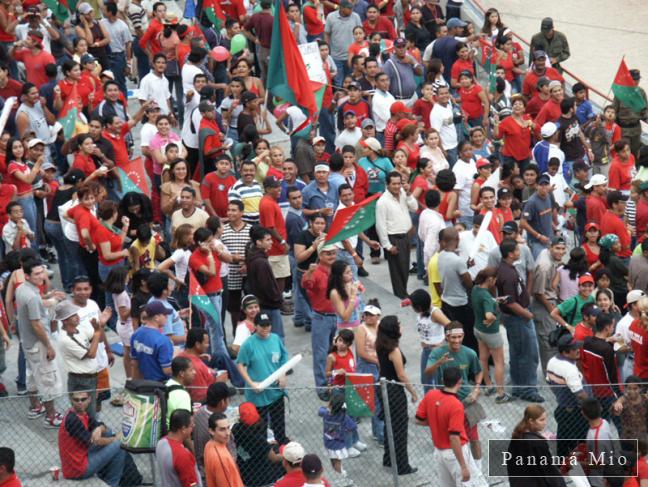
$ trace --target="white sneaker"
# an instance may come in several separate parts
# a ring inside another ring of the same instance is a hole
[[[366,451],[368,447],[366,444],[360,441],[357,441],[353,446],[353,447],[361,452]]]
[[[355,448],[353,447],[351,447],[347,449],[347,450],[349,458],[355,458],[359,456],[360,456],[361,452]]]

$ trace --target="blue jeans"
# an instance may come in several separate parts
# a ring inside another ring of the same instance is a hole
[[[322,34],[314,35],[307,34],[306,39],[307,37],[307,42],[313,42],[319,40],[323,40],[324,38],[323,32]]]
[[[217,351],[219,352],[212,352],[211,359],[208,365],[211,368],[215,370],[226,370],[228,373],[230,381],[234,387],[241,388],[246,386],[245,382],[240,373],[234,361],[232,360],[227,352]]]
[[[536,240],[529,239],[528,244],[532,253],[534,260],[537,259],[538,256],[542,251],[548,247],[546,245]]]
[[[127,452],[121,448],[120,441],[115,441],[103,447],[91,447],[88,453],[88,466],[82,477],[84,480],[92,477],[100,471],[102,474],[102,480],[112,487],[117,487],[119,486],[124,467]]]
[[[291,265],[291,272],[294,277],[293,282],[294,310],[294,315],[293,320],[295,324],[310,325],[312,312],[304,290],[303,290],[301,282],[304,273],[298,269],[295,257],[290,253],[289,258]]]
[[[269,315],[272,325],[272,332],[276,334],[281,338],[282,342],[286,341],[285,340],[285,336],[283,322],[281,314],[280,309],[265,308],[261,308],[261,312]]]
[[[350,73],[350,69],[348,65],[347,59],[339,60],[334,60],[337,70],[336,76],[333,81],[335,86],[342,87],[343,83],[345,77]]]
[[[533,320],[529,320],[516,316],[505,314],[502,315],[503,323],[506,329],[509,346],[509,350],[510,360],[509,364],[511,380],[513,385],[517,386],[514,390],[514,395],[524,396],[528,396],[532,394],[538,394],[537,385],[537,370],[539,363],[539,351],[536,333]]]
[[[311,341],[313,357],[313,369],[316,387],[327,387],[327,382],[325,372],[326,361],[332,341],[336,331],[336,317],[334,314],[326,315],[314,311],[312,319]]]
[[[463,216],[459,217],[458,221],[466,226],[466,229],[469,230],[472,228],[473,219],[473,215],[469,215],[471,216]]]
[[[371,419],[372,431],[372,435],[379,443],[384,443],[384,421],[380,420],[382,409],[382,404],[379,398],[380,396],[380,386],[375,386],[375,409],[374,414]],[[357,359],[357,365],[356,369],[358,373],[368,374],[372,374],[375,383],[379,383],[379,373],[377,365],[370,363],[359,357]]]
[[[455,148],[449,149],[446,150],[446,158],[451,168],[453,167],[456,162],[458,158],[458,150],[456,146]]]
[[[104,289],[105,299],[105,306],[112,308],[112,314],[110,319],[107,325],[113,330],[115,330],[117,321],[118,313],[114,306],[112,294]],[[98,270],[101,281],[104,285],[111,270],[121,265],[122,265],[123,261],[119,261],[118,263],[111,265],[106,265],[99,261],[98,264]]]
[[[328,109],[324,108],[319,112],[319,134],[326,139],[326,151],[329,153],[333,153],[335,151],[335,147],[334,142],[336,135],[334,116]]]
[[[423,348],[421,352],[420,363],[420,374],[421,382],[424,386],[425,393],[429,390],[434,383],[434,376],[426,377],[425,375],[425,371],[432,348]]]
[[[149,59],[147,55],[141,48],[139,44],[140,37],[134,37],[132,45],[133,49],[133,53],[136,59],[137,63],[137,71],[138,77],[140,81],[145,75],[149,73],[150,69]]]
[[[575,161],[576,160],[565,160],[563,163],[563,175],[567,183],[570,184],[571,181],[573,176],[573,165]]]
[[[109,57],[110,65],[112,71],[115,77],[115,80],[123,94],[127,96],[126,78],[126,74],[125,74],[127,62],[126,60],[126,56],[124,52],[112,52]]]
[[[350,267],[352,271],[353,275],[353,280],[358,282],[358,268],[353,258],[349,252],[345,250],[338,249],[337,254],[337,259],[346,262]],[[363,313],[365,305],[364,301],[364,297],[361,292],[359,295],[358,293],[359,300],[359,304],[358,309],[359,313]],[[360,239],[357,240],[360,241]]]
[[[56,250],[61,277],[64,289],[68,289],[71,285],[74,278],[77,274],[73,273],[76,264],[74,264],[70,254],[67,250],[65,243],[65,238],[62,229],[62,225],[59,223],[54,223],[46,220],[44,223],[44,229],[47,236],[50,241],[54,246]]]
[[[32,193],[25,197],[20,197],[15,200],[19,203],[23,210],[24,218],[27,222],[31,230],[35,234],[35,238],[32,242],[32,248],[38,248],[38,242],[40,239],[37,222],[37,213],[36,204]]]

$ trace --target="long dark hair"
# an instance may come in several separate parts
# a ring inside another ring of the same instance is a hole
[[[576,247],[570,251],[570,258],[567,264],[563,265],[565,269],[569,270],[569,279],[574,280],[579,276],[588,272],[588,265],[586,257],[586,253],[582,247]]]
[[[13,150],[13,144],[17,142],[21,144],[23,143],[19,138],[15,137],[11,137],[8,141],[6,145],[5,158],[8,165],[11,162],[16,160]],[[27,152],[23,144],[23,154],[21,158],[21,162],[24,162],[26,158]]]
[[[126,288],[126,283],[128,278],[129,270],[126,266],[117,266],[111,269],[105,283],[105,287],[107,291],[113,294],[121,294]]]
[[[383,351],[389,353],[398,347],[401,335],[399,319],[393,315],[388,315],[381,319],[376,337],[375,348],[378,353],[383,352]]]
[[[346,291],[345,284],[343,280],[343,275],[346,269],[349,265],[344,261],[340,260],[336,260],[331,267],[331,271],[329,277],[327,289],[327,297],[330,299],[331,292],[334,288],[339,293],[340,297],[344,300],[348,299],[348,295]]]

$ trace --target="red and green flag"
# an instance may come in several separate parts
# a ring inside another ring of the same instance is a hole
[[[58,122],[62,125],[62,129],[66,140],[69,140],[76,132],[77,122],[80,121],[80,107],[82,107],[82,103],[78,93],[77,86],[75,84],[65,102],[63,107],[60,111],[58,117]]]
[[[377,193],[357,204],[341,209],[337,211],[327,234],[326,244],[333,244],[345,240],[366,230],[375,224],[375,213],[377,200],[382,193]]]
[[[59,20],[64,21],[69,17],[71,11],[76,11],[77,0],[43,0],[43,2],[52,12]]]
[[[374,415],[375,411],[375,391],[374,378],[372,374],[347,373],[345,376],[345,401],[347,409],[347,414],[353,417],[370,417]]]
[[[497,67],[497,51],[494,49],[492,41],[486,39],[480,38],[479,41],[482,53],[481,59],[483,68],[488,73],[489,87],[488,91],[492,93],[496,92],[496,77],[495,75]]]
[[[218,311],[207,295],[203,288],[199,283],[193,271],[190,270],[189,296],[190,304],[197,307],[204,315],[210,317],[220,326],[220,315]]]
[[[204,0],[203,5],[203,9],[205,14],[209,20],[214,26],[216,30],[220,30],[224,26],[226,18],[224,13],[221,7],[219,0]]]
[[[624,59],[622,59],[616,75],[612,85],[612,91],[617,99],[635,112],[639,112],[646,108],[646,102],[636,82],[632,77]]]
[[[141,157],[131,160],[126,164],[116,167],[115,170],[119,178],[123,194],[130,192],[142,193],[149,197],[151,196],[151,183],[145,169],[144,163]]]
[[[322,88],[322,84],[311,81],[302,56],[289,23],[281,0],[275,0],[275,11],[268,68],[267,87],[272,94],[300,108],[311,117],[321,108],[321,97],[319,107],[314,93]]]

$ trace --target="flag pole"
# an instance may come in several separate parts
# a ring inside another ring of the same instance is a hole
[[[188,328],[190,329],[192,326],[192,303],[191,290],[189,290],[189,324]]]

